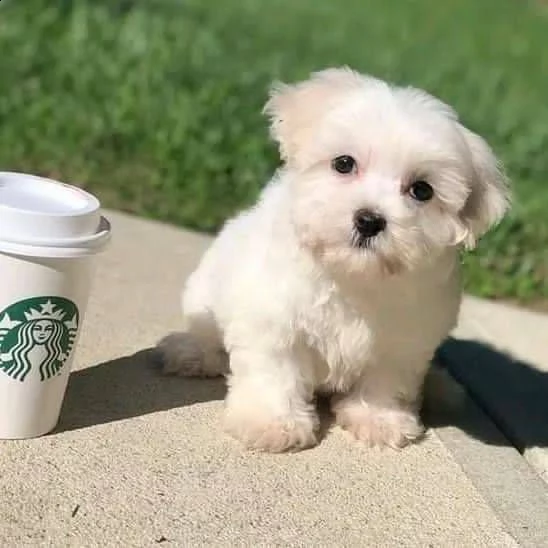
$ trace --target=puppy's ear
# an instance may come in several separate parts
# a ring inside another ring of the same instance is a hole
[[[461,213],[461,219],[467,230],[468,234],[465,240],[466,247],[473,248],[479,238],[500,221],[510,206],[511,198],[507,179],[502,167],[491,148],[481,137],[459,124],[459,128],[471,155],[474,179],[471,192]]]
[[[294,161],[313,133],[322,114],[346,92],[363,84],[363,78],[357,73],[347,68],[333,68],[313,73],[310,79],[296,84],[275,83],[270,89],[270,97],[264,108],[263,112],[269,117],[271,123],[270,130],[272,138],[279,144],[280,152],[283,160],[290,162]]]

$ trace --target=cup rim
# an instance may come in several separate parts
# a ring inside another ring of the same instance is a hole
[[[101,217],[100,225],[97,231],[89,236],[70,239],[65,239],[34,241],[24,240],[26,241],[0,240],[0,253],[19,256],[47,258],[74,258],[92,255],[101,252],[111,238],[111,225],[106,217]]]
[[[85,206],[77,210],[69,211],[70,210],[57,212],[53,215],[49,213],[23,207],[18,207],[0,203],[0,211],[5,210],[22,213],[22,214],[37,217],[52,217],[52,216],[64,218],[77,217],[88,215],[100,209],[100,202],[94,195],[82,189],[48,177],[44,177],[23,172],[9,171],[0,171],[0,184],[3,179],[19,179],[19,185],[25,181],[32,182],[53,186],[57,188],[61,187],[65,190],[71,193],[76,194],[85,199],[86,203]]]
[[[18,238],[15,236],[5,240],[0,240],[0,247],[4,241],[5,242],[9,241],[10,243],[24,245],[42,247],[63,247],[67,248],[71,247],[88,246],[102,239],[105,231],[110,231],[110,222],[103,216],[101,216],[97,230],[92,234],[84,236],[79,236],[72,238],[28,238],[30,237]]]

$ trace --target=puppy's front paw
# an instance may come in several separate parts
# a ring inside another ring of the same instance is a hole
[[[351,402],[347,403],[341,402],[335,409],[337,423],[343,428],[348,431],[358,440],[371,447],[381,447],[386,446],[396,449],[402,448],[415,441],[419,440],[424,434],[424,429],[417,416],[408,411],[396,409],[378,407],[362,402]]]
[[[226,411],[224,424],[226,432],[243,443],[246,448],[254,450],[276,453],[292,450],[301,450],[318,444],[316,433],[318,426],[317,417],[301,416],[294,418],[290,416],[282,418],[275,418],[250,409],[248,414],[243,414],[229,407]]]

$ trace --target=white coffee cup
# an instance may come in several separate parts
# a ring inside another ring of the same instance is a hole
[[[110,224],[100,213],[100,204],[96,198],[81,189],[48,179],[20,173],[0,172],[0,439],[17,439],[37,437],[50,432],[57,424],[88,299],[92,274],[93,256],[104,248],[110,238]]]

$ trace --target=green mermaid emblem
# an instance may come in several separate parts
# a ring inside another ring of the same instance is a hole
[[[37,297],[18,302],[10,306],[0,313],[0,370],[15,380],[22,382],[36,370],[42,382],[58,374],[70,355],[78,332],[79,314],[77,307],[72,301],[59,297]]]

